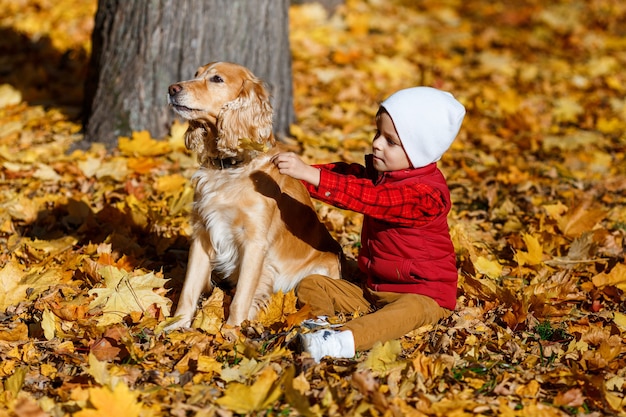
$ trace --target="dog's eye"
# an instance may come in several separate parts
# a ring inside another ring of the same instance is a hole
[[[219,75],[215,75],[211,77],[209,81],[211,82],[218,83],[223,83],[224,81]]]

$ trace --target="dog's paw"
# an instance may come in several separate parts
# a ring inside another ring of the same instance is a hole
[[[180,329],[190,328],[191,324],[191,320],[186,320],[179,316],[175,316],[166,320],[164,324],[163,331],[168,332]]]

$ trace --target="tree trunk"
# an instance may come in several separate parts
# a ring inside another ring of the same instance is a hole
[[[93,49],[86,82],[84,114],[85,133],[84,148],[93,142],[103,142],[110,149],[116,146],[118,136],[128,136],[133,131],[148,130],[154,138],[164,137],[175,116],[168,108],[166,99],[167,87],[173,82],[192,78],[198,67],[212,61],[231,61],[248,67],[266,83],[273,96],[275,131],[278,137],[287,133],[294,118],[292,91],[291,62],[288,33],[288,14],[289,0],[99,0],[93,35]]]

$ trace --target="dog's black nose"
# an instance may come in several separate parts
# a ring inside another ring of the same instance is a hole
[[[182,90],[182,86],[179,84],[173,84],[168,87],[168,92],[170,96],[174,96]]]

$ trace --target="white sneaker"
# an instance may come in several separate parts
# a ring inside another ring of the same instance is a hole
[[[352,358],[355,354],[355,347],[353,333],[349,330],[343,331],[330,330],[326,329],[305,334],[301,334],[300,338],[302,345],[304,351],[308,352],[317,364],[325,356],[329,356],[335,358]]]

